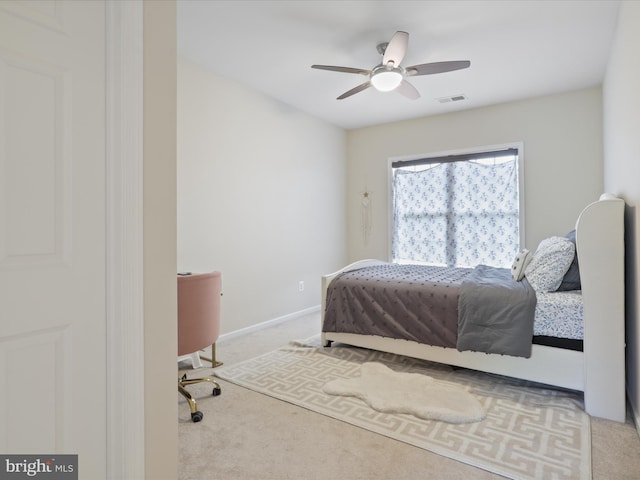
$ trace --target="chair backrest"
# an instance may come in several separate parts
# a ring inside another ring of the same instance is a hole
[[[186,355],[205,348],[215,343],[218,338],[220,329],[221,271],[201,274],[178,275],[178,356]]]

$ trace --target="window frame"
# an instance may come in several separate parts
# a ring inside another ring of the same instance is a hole
[[[392,261],[392,248],[394,223],[393,216],[393,168],[392,163],[400,161],[408,161],[456,155],[461,155],[480,154],[498,150],[502,150],[513,148],[518,150],[518,180],[519,214],[519,250],[521,250],[525,244],[525,174],[524,163],[525,151],[523,142],[513,142],[509,143],[485,146],[434,152],[404,156],[388,157],[387,168],[387,256],[388,261]]]

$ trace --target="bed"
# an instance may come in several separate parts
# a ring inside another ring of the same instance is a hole
[[[415,335],[402,335],[354,327],[342,328],[343,322],[336,322],[331,308],[327,315],[327,298],[332,299],[330,288],[335,287],[340,279],[355,272],[362,277],[370,269],[379,271],[388,268],[389,262],[373,259],[360,260],[322,278],[322,343],[326,348],[335,342],[376,350],[512,377],[583,392],[586,412],[595,417],[624,422],[626,417],[625,382],[624,293],[624,201],[610,194],[603,194],[599,200],[587,206],[578,217],[575,228],[575,253],[579,268],[580,290],[544,293],[536,289],[534,336],[525,335],[528,350],[526,354],[487,353],[483,350],[460,349],[449,339],[432,340]],[[373,300],[379,310],[385,302]],[[542,248],[542,241],[532,256]],[[544,316],[539,313],[541,309],[546,309]],[[521,283],[527,284],[527,275]],[[423,314],[414,314],[418,319]],[[534,279],[533,269],[530,280]]]

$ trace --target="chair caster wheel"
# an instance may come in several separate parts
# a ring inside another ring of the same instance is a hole
[[[218,387],[214,387],[212,393],[213,396],[218,396],[222,393],[220,388]]]
[[[191,417],[193,422],[199,422],[201,421],[203,417],[203,413],[199,411],[194,412],[196,413],[191,413]]]

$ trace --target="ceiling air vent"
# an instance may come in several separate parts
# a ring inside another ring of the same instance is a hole
[[[438,102],[443,103],[447,103],[459,101],[466,100],[466,96],[463,94],[458,94],[460,95],[455,95],[451,96],[438,98]]]

